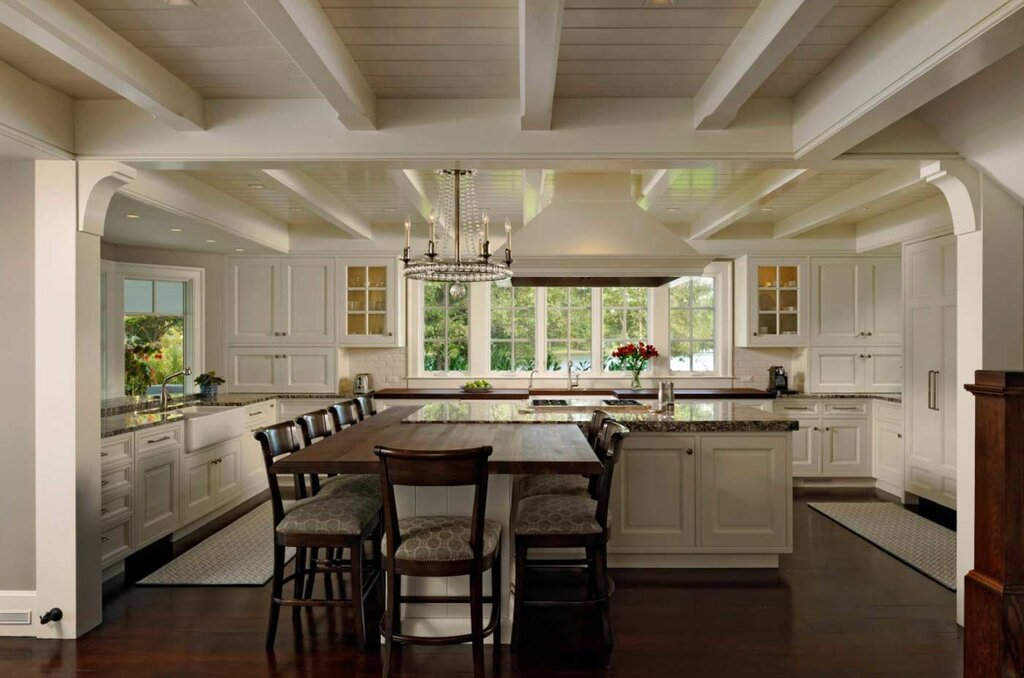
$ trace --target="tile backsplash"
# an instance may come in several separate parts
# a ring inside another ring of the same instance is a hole
[[[341,372],[343,377],[351,378],[360,373],[369,373],[373,378],[376,388],[405,387],[407,382],[406,377],[406,348],[347,348],[342,350],[342,368]]]

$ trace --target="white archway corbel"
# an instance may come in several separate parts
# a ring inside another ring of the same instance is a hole
[[[108,208],[113,195],[123,186],[137,177],[137,170],[125,164],[113,161],[78,161],[77,166],[77,227],[79,232],[85,232],[102,237],[104,232],[104,225]]]
[[[946,198],[952,216],[955,235],[964,235],[978,230],[981,226],[981,206],[982,174],[963,160],[945,160],[921,164],[921,175],[924,180],[940,189]]]

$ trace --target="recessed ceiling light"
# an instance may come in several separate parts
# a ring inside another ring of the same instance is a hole
[[[243,252],[246,250],[243,248],[235,248],[234,252]]]
[[[128,213],[123,216],[128,219],[139,219],[139,215],[137,214],[132,213]]]
[[[294,212],[302,212],[303,210],[303,208],[299,207],[291,207],[290,206],[289,211]]]
[[[763,212],[772,212],[774,208],[770,207],[762,207],[761,210]]]
[[[675,6],[678,0],[643,0],[643,4],[646,6],[661,7],[668,7]]]
[[[671,212],[678,212],[680,208],[676,207],[668,207],[667,206],[666,211]]]
[[[862,210],[866,211],[871,209],[871,207],[869,206],[864,206],[863,205]]]
[[[173,232],[182,232],[182,229],[180,228],[171,228],[170,230]]]
[[[212,239],[206,239],[205,243],[209,243],[211,244],[216,243],[216,240]]]
[[[164,3],[170,6],[197,6],[195,0],[163,0]]]
[[[265,189],[265,185],[256,183],[252,184],[248,184],[248,188],[253,189],[260,190]]]
[[[385,207],[384,210],[386,212],[394,212],[396,208],[392,207]]]

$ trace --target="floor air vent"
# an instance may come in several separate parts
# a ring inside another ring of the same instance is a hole
[[[31,611],[6,611],[4,612],[0,612],[0,625],[31,625],[32,621],[32,615]]]

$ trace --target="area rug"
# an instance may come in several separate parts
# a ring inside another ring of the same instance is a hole
[[[273,516],[270,502],[266,502],[185,552],[166,565],[138,582],[139,585],[163,586],[261,586],[270,580],[273,574]],[[289,547],[286,552],[286,562],[294,556],[295,550]]]
[[[814,502],[807,505],[950,590],[956,590],[956,533],[893,503],[885,502]]]

